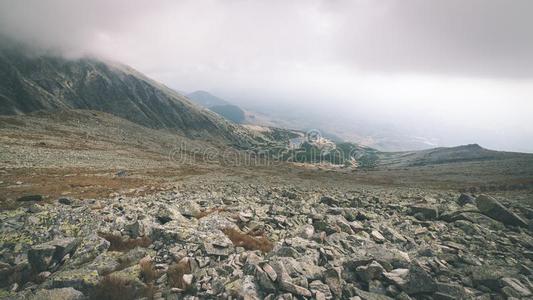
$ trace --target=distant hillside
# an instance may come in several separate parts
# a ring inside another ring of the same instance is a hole
[[[103,111],[151,128],[173,128],[190,137],[209,137],[234,144],[245,145],[253,142],[245,129],[229,122],[219,116],[192,103],[188,99],[163,85],[150,79],[129,67],[116,63],[107,62],[92,58],[69,60],[57,56],[43,55],[24,55],[21,49],[4,47],[0,52],[0,114],[6,115],[23,114],[39,110],[84,109]]]
[[[190,100],[204,107],[209,108],[215,106],[228,105],[232,104],[225,100],[215,96],[205,91],[200,90],[186,95]]]
[[[398,152],[379,152],[380,165],[390,167],[428,166],[443,164],[465,163],[495,161],[500,161],[521,158],[533,159],[533,154],[509,152],[497,151],[486,149],[476,144],[472,144],[453,147],[442,147],[431,149],[418,151]]]
[[[240,124],[244,122],[246,118],[245,111],[239,107],[235,105],[231,104],[225,100],[215,96],[207,92],[203,91],[197,91],[186,95],[190,100],[202,106],[203,106],[227,119]]]
[[[245,119],[245,115],[244,111],[237,106],[233,105],[217,105],[209,108],[209,109],[230,120],[236,123],[242,123]]]

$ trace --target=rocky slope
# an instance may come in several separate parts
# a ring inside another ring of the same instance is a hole
[[[136,299],[144,297],[158,299],[490,299],[532,298],[533,286],[533,240],[530,233],[532,210],[526,206],[487,196],[460,195],[448,192],[432,192],[411,188],[384,188],[368,186],[332,187],[252,184],[240,180],[219,182],[211,179],[184,183],[157,194],[141,197],[126,197],[118,194],[103,200],[90,200],[62,198],[52,203],[40,203],[37,198],[25,200],[32,204],[28,207],[0,213],[0,267],[2,295],[11,299]]]
[[[247,145],[254,142],[245,130],[217,115],[192,103],[186,98],[172,90],[150,79],[129,67],[117,63],[107,62],[93,58],[84,58],[71,60],[51,55],[24,54],[29,50],[3,46],[0,50],[0,114],[17,114],[33,112],[37,110],[86,109],[107,112],[145,126],[153,128],[173,128],[191,137],[208,138],[241,145]]]

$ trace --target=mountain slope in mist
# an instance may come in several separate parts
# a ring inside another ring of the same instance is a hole
[[[196,91],[187,95],[187,97],[194,102],[222,116],[227,119],[239,124],[244,122],[246,118],[245,111],[239,107],[230,103],[223,99],[213,95],[205,91]]]
[[[0,115],[23,114],[38,110],[85,109],[104,111],[151,128],[171,128],[193,137],[213,137],[228,142],[242,145],[252,142],[246,131],[219,116],[192,103],[188,99],[163,85],[156,82],[127,66],[115,63],[106,62],[92,58],[85,58],[70,60],[61,57],[45,55],[25,55],[15,49],[0,49]]]

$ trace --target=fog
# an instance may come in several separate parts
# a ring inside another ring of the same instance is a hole
[[[423,138],[428,147],[476,143],[491,149],[533,152],[533,17],[533,2],[528,0],[434,0],[371,1],[367,0],[229,1],[73,1],[5,0],[0,2],[0,34],[37,48],[74,58],[86,55],[95,55],[125,63],[173,88],[183,91],[205,90],[246,108],[266,111],[280,117],[307,119],[305,127],[315,127],[338,133],[351,132],[360,139],[371,135]],[[405,149],[399,146],[388,150]]]

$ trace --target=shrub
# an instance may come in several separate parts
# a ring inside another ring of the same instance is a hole
[[[144,297],[150,298],[150,288],[140,289],[142,290],[136,289],[131,281],[121,277],[112,275],[108,275],[103,277],[90,295],[90,299],[95,300],[125,300],[136,299]]]
[[[110,233],[99,233],[99,236],[105,239],[110,242],[110,246],[108,250],[111,251],[127,251],[132,249],[136,247],[143,247],[145,248],[151,245],[152,243],[151,239],[146,236],[141,237],[134,239],[130,239],[124,240],[121,235],[118,235]]]
[[[250,235],[233,228],[226,228],[222,230],[226,236],[230,239],[235,246],[242,247],[247,250],[259,250],[265,253],[272,251],[273,247],[273,243],[263,236],[259,237],[254,237]]]
[[[226,210],[223,208],[211,208],[198,213],[193,216],[197,219],[200,219],[209,215],[216,212],[222,212]]]
[[[159,273],[158,272],[155,268],[153,262],[150,257],[145,257],[139,261],[139,265],[141,269],[141,278],[144,282],[148,284],[152,283],[159,277]]]

